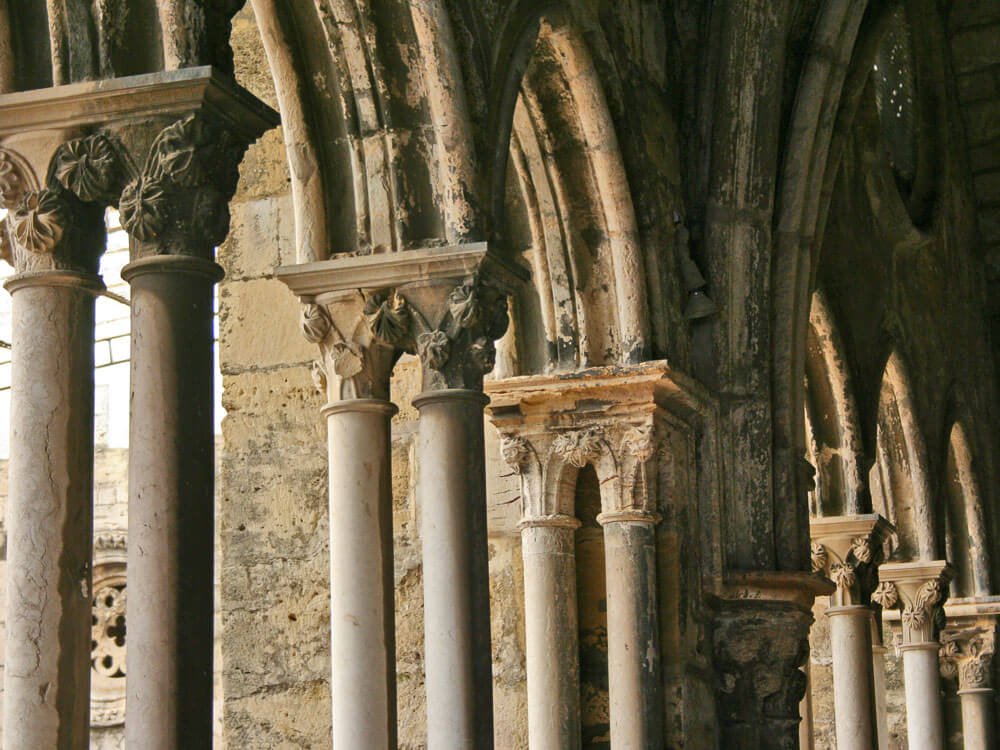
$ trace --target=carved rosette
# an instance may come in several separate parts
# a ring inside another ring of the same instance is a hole
[[[92,595],[91,660],[91,724],[97,726],[110,726],[123,724],[125,718],[126,650],[126,618],[127,600],[126,577],[126,538],[123,532],[108,531],[97,534],[95,538]]]
[[[62,197],[51,189],[27,192],[14,211],[12,219],[13,236],[17,246],[35,254],[52,254],[62,238],[69,211]]]
[[[876,603],[884,609],[891,609],[895,608],[899,600],[899,594],[896,585],[890,581],[884,581],[879,583],[872,595],[872,601]]]
[[[208,122],[199,115],[191,114],[166,127],[154,140],[142,171],[122,192],[119,208],[123,227],[139,242],[138,255],[161,254],[183,254],[206,255],[226,237],[229,223],[229,201],[235,191],[238,175],[238,166],[247,146],[228,131]]]
[[[925,563],[891,563],[880,566],[879,574],[884,580],[873,599],[887,609],[894,608],[899,610],[902,627],[902,647],[935,643],[944,622],[944,602],[947,597],[947,584],[951,576],[951,568],[941,560]]]
[[[53,160],[53,175],[60,185],[85,202],[95,202],[104,205],[112,205],[117,202],[124,180],[124,172],[121,159],[114,145],[106,135],[98,134],[69,141],[58,150]]]
[[[815,573],[820,573],[824,572],[829,562],[829,558],[825,546],[817,541],[811,541],[811,570]]]

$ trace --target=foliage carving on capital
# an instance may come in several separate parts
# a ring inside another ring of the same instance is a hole
[[[363,314],[366,323],[374,338],[384,345],[402,349],[409,349],[407,342],[411,336],[412,314],[407,301],[394,290],[382,290],[371,294],[366,301]]]
[[[98,203],[102,205],[113,205],[122,191],[125,172],[119,152],[109,137],[102,133],[68,141],[60,147],[53,159],[53,175],[62,187],[71,192],[83,201]]]
[[[811,570],[815,573],[825,571],[828,563],[828,554],[825,545],[817,541],[811,541]]]
[[[123,227],[142,244],[139,255],[154,253],[195,254],[208,252],[225,239],[229,224],[229,201],[236,189],[239,163],[247,146],[226,129],[216,126],[198,114],[190,114],[163,129],[153,142],[141,173],[127,185],[122,193],[119,206]]]
[[[600,427],[591,427],[562,433],[553,441],[552,452],[574,467],[581,468],[600,459],[604,449],[604,430]]]
[[[417,346],[417,355],[428,368],[439,371],[444,369],[451,355],[451,341],[445,332],[440,330],[419,333],[416,340]]]
[[[501,456],[505,463],[518,474],[523,473],[525,466],[534,454],[534,452],[530,444],[524,437],[517,435],[506,434],[501,436],[500,443],[500,450]]]
[[[12,223],[13,236],[17,245],[34,254],[52,254],[62,238],[69,211],[64,199],[56,191],[47,188],[37,191],[28,191],[13,212]]]
[[[934,608],[942,599],[942,587],[940,581],[936,579],[932,579],[921,585],[912,601],[905,606],[902,613],[902,619],[904,626],[913,630],[922,628],[933,615]]]
[[[11,155],[4,150],[0,148],[0,207],[13,208],[20,200],[26,188],[21,172]]]
[[[323,306],[313,303],[306,303],[302,305],[300,316],[300,325],[304,338],[311,343],[318,344],[324,340],[330,332],[332,324],[329,314]]]
[[[655,452],[655,431],[652,423],[630,426],[626,431],[621,442],[622,452],[633,456],[640,462],[650,461]]]
[[[872,601],[878,604],[884,609],[894,609],[899,601],[899,594],[896,585],[890,581],[881,581],[878,585],[872,595]]]
[[[985,627],[976,627],[954,631],[945,630],[942,634],[942,645],[939,651],[941,675],[947,678],[958,678],[959,690],[972,690],[992,687],[992,662],[995,651],[995,627],[992,623]]]

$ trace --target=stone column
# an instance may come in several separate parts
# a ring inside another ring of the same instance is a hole
[[[132,262],[121,271],[131,293],[131,369],[128,574],[129,578],[126,745],[158,750],[210,748],[212,743],[214,498],[213,341],[213,285],[223,277],[222,269],[210,259],[228,231],[228,201],[237,187],[238,165],[248,144],[275,122],[271,112],[247,95],[222,86],[213,91],[214,78],[206,86],[213,98],[212,111],[180,113],[158,132],[147,126],[121,135],[133,153],[133,161],[145,165],[123,191],[120,202],[121,223],[130,236]]]
[[[305,303],[302,312],[302,331],[308,340],[319,345],[321,354],[313,369],[318,390],[329,399],[322,411],[327,420],[329,467],[332,738],[334,748],[363,750],[396,746],[396,687],[390,422],[397,409],[388,399],[390,371],[399,353],[389,343],[378,340],[364,321],[363,302],[355,291],[332,290],[320,296],[325,304]],[[340,331],[354,332],[349,340],[342,338]]]
[[[808,632],[813,619],[811,609],[815,597],[833,592],[833,585],[820,575],[801,572],[745,572],[729,574],[723,588],[724,597],[720,597],[713,635],[715,669],[719,680],[717,696],[720,730],[719,746],[731,750],[784,750],[797,746],[799,741],[799,705],[806,689],[806,676],[802,669],[808,654]]]
[[[871,633],[875,703],[876,715],[876,727],[879,750],[888,750],[889,746],[888,718],[886,697],[887,691],[887,678],[885,661],[887,650],[883,642],[881,624],[881,611],[872,610]]]
[[[646,511],[617,510],[602,514],[597,518],[604,530],[607,584],[608,634],[608,661],[611,737],[614,746],[641,748],[659,747],[662,742],[662,706],[659,699],[659,642],[657,616],[655,525],[659,522],[658,514]]]
[[[941,672],[947,676],[957,676],[962,714],[962,730],[964,746],[967,750],[978,748],[991,748],[996,746],[996,726],[995,699],[992,676],[996,626],[995,618],[988,616],[951,619],[941,636]]]
[[[530,441],[514,430],[524,431],[522,424],[514,428],[495,416],[493,422],[505,431],[501,440],[501,452],[504,459],[521,478],[522,519],[520,523],[525,589],[525,630],[527,674],[529,747],[533,749],[579,747],[581,740],[578,617],[576,582],[575,531],[580,525],[566,497],[558,497],[558,486],[550,481],[549,472],[538,454],[544,456],[551,442],[551,433],[532,435]]]
[[[0,227],[0,255],[18,271],[4,284],[12,296],[12,362],[9,485],[7,512],[7,616],[4,682],[4,749],[9,750],[85,750],[89,741],[90,634],[92,607],[91,580],[93,511],[93,376],[94,298],[104,287],[96,272],[105,237],[102,206],[80,198],[60,179],[63,162],[71,152],[48,135],[33,136],[31,118],[21,119],[4,109],[9,97],[0,97],[0,127],[26,129],[20,142],[38,157],[35,170],[22,157],[0,147],[0,199],[11,211]],[[34,191],[35,171],[50,175],[44,187]],[[98,169],[87,169],[87,179],[99,180]]]
[[[104,287],[95,274],[68,270],[23,272],[5,283],[12,296],[12,384],[9,498],[7,509],[7,636],[4,690],[4,747],[8,750],[34,750],[38,748],[83,749],[88,747],[89,727],[92,508],[94,295]]]
[[[488,749],[493,747],[492,676],[485,485],[484,408],[489,400],[482,392],[482,378],[495,365],[495,340],[503,334],[508,324],[507,292],[518,275],[483,250],[476,272],[453,276],[444,271],[396,288],[411,314],[413,344],[422,365],[422,392],[412,401],[420,414],[416,450],[417,472],[416,500],[419,507],[423,567],[425,634],[425,682],[427,702],[427,740],[430,750]]]
[[[877,582],[877,565],[883,560],[882,546],[893,527],[876,515],[818,518],[811,523],[813,569],[831,579],[836,586],[826,612],[830,624],[837,745],[839,750],[867,750],[877,744],[877,726],[875,705],[873,659],[871,647],[871,627],[872,611],[868,603]]]
[[[887,563],[878,568],[881,581],[872,599],[885,608],[899,607],[902,611],[903,662],[907,717],[907,734],[911,750],[938,750],[944,746],[945,738],[939,671],[937,627],[951,574],[949,565],[943,561],[931,562]]]

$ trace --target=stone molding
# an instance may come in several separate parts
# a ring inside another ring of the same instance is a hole
[[[902,628],[902,648],[917,647],[936,642],[944,619],[944,602],[947,597],[947,587],[952,575],[951,566],[945,561],[886,563],[879,567],[880,582],[870,598],[884,609],[900,609]]]
[[[313,364],[314,383],[331,400],[368,397],[388,398],[388,381],[396,361],[403,352],[418,355],[423,365],[424,391],[446,388],[481,388],[483,374],[494,368],[496,339],[502,336],[508,325],[507,296],[525,275],[523,271],[492,254],[485,243],[338,259],[275,269],[275,273],[302,301],[301,329],[306,339],[320,347],[320,356]]]
[[[996,617],[984,616],[977,618],[971,617],[949,618],[940,636],[941,646],[939,651],[942,677],[957,678],[959,691],[975,691],[993,689],[993,659],[996,648]]]
[[[878,582],[878,567],[886,558],[886,549],[895,530],[884,518],[876,514],[817,518],[810,522],[812,572],[823,574],[834,582],[836,589],[830,598],[830,606],[868,605]]]

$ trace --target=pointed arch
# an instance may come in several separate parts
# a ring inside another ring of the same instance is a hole
[[[973,450],[963,423],[955,420],[949,431],[943,477],[944,486],[942,492],[944,507],[947,559],[955,566],[956,573],[952,583],[952,595],[961,597],[990,595],[992,591],[992,576],[990,568],[990,544],[986,514],[974,461]]]

